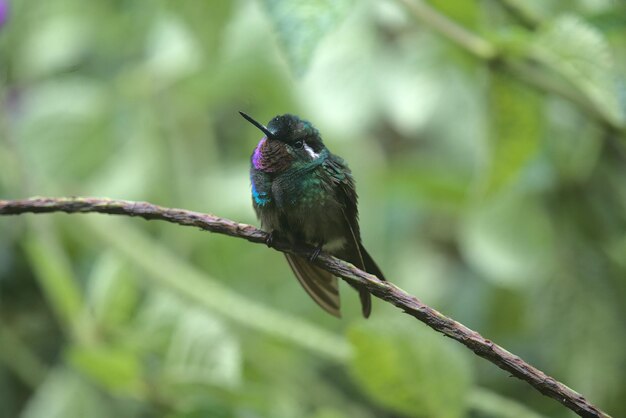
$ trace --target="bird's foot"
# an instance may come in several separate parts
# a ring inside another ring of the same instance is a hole
[[[312,253],[309,258],[309,261],[314,262],[315,262],[321,252],[323,245],[324,244],[321,244],[317,246]]]
[[[274,244],[278,239],[278,231],[274,230],[267,235],[267,237],[264,243],[268,246],[267,247],[271,248],[275,245]]]

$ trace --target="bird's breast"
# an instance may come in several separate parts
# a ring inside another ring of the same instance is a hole
[[[286,173],[276,178],[273,183],[272,188],[273,194],[276,198],[278,205],[282,207],[297,207],[306,209],[326,206],[328,200],[332,198],[332,189],[323,176],[320,176],[318,170],[314,167],[310,169],[297,170]]]
[[[324,249],[332,253],[342,250],[346,244],[345,218],[343,212],[343,205],[338,199],[331,179],[323,174],[322,167],[309,167],[305,170],[292,170],[278,175],[271,180],[271,197],[272,205],[257,205],[256,209],[264,228],[271,230],[279,230],[289,239],[295,242],[304,242],[313,245],[324,244]]]
[[[265,137],[263,137],[259,142],[252,155],[251,162],[255,169],[268,173],[278,173],[286,170],[292,165],[293,157],[287,151],[285,146],[281,145],[278,140],[270,140]]]

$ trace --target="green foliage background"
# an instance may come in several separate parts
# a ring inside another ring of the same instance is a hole
[[[626,416],[626,152],[625,141],[626,9],[622,2],[607,0],[356,1],[344,0],[135,1],[13,0],[0,34],[0,198],[88,195],[137,200],[207,212],[256,224],[249,197],[248,158],[260,134],[237,115],[240,109],[263,121],[286,112],[302,115],[318,126],[329,148],[349,161],[358,183],[364,241],[389,278],[397,285],[512,351],[589,398],[614,416]],[[95,215],[41,215],[0,219],[0,417],[291,417],[568,417],[567,409],[378,300],[371,320],[360,319],[356,294],[343,286],[344,320],[324,315],[298,286],[281,254],[242,241],[165,224]],[[458,24],[467,30],[456,43],[447,39]],[[478,36],[478,49],[463,41]]]

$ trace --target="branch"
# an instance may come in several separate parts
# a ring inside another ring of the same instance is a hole
[[[485,39],[469,31],[441,14],[434,8],[425,2],[418,0],[400,0],[409,10],[415,18],[428,25],[441,34],[479,58],[489,61],[494,59],[498,56],[498,52],[495,46]]]
[[[433,309],[391,283],[382,281],[350,264],[325,253],[321,253],[315,263],[322,268],[342,278],[349,283],[364,286],[375,296],[392,304],[437,331],[461,343],[481,357],[491,362],[512,375],[530,384],[541,393],[558,401],[582,417],[610,418],[609,416],[590,403],[581,395],[474,331]],[[192,226],[208,231],[245,239],[254,243],[265,243],[268,234],[250,225],[238,223],[231,220],[211,215],[180,209],[165,208],[145,202],[76,197],[74,198],[35,198],[23,200],[0,200],[0,215],[17,215],[25,213],[46,213],[55,212],[78,213],[95,212],[116,215],[137,216],[149,220],[161,220],[185,226]],[[313,248],[302,246],[293,247],[283,241],[272,244],[277,250],[306,257],[311,254]]]
[[[522,23],[526,28],[531,29],[535,29],[541,22],[541,17],[526,4],[525,2],[517,0],[500,0],[500,3]]]

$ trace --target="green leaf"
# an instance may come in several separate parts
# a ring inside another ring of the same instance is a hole
[[[118,219],[100,217],[82,220],[81,225],[87,226],[94,235],[123,254],[128,260],[146,273],[144,277],[149,283],[164,287],[190,301],[250,328],[291,342],[335,359],[344,359],[348,354],[348,348],[344,341],[334,334],[311,325],[303,320],[288,316],[240,295],[180,258],[128,222],[122,222]],[[79,238],[85,238],[83,233]]]
[[[342,412],[328,407],[324,407],[322,408],[316,412],[317,413],[311,417],[313,418],[346,418],[349,416]]]
[[[75,346],[70,348],[66,353],[66,357],[71,365],[83,374],[87,376],[100,385],[112,392],[127,395],[140,393],[141,389],[141,379],[142,375],[140,362],[137,354],[131,350],[118,347],[108,347],[104,346],[90,347]]]
[[[90,48],[90,40],[94,27],[85,16],[68,13],[64,15],[52,13],[42,20],[41,24],[36,26],[28,33],[20,50],[17,61],[19,69],[17,73],[23,76],[35,78],[70,69],[79,64],[83,56]]]
[[[15,136],[18,141],[26,163],[36,168],[37,174],[42,176],[42,182],[55,184],[64,180],[80,178],[85,179],[92,175],[95,169],[105,163],[106,159],[115,149],[116,143],[103,123],[109,110],[108,105],[107,90],[108,86],[101,82],[81,75],[68,75],[49,79],[39,83],[25,94],[25,104],[23,116],[16,125]]]
[[[585,117],[583,113],[566,101],[557,99],[547,101],[547,116],[550,122],[546,139],[546,152],[551,164],[563,180],[580,182],[589,178],[599,162],[602,149],[604,132],[597,124]]]
[[[223,39],[222,37],[224,29],[229,26],[233,12],[237,9],[237,3],[226,1],[227,2],[186,2],[168,3],[167,8],[180,17],[191,32],[197,37],[202,46],[202,51],[212,53],[223,45]]]
[[[87,295],[89,304],[94,315],[99,322],[107,327],[123,326],[128,322],[137,307],[139,292],[130,267],[110,250],[98,258],[88,280],[88,290]]]
[[[538,32],[531,47],[531,53],[534,58],[552,69],[578,88],[608,121],[617,126],[623,126],[625,119],[624,110],[619,102],[616,68],[610,46],[600,31],[577,16],[569,15],[564,15],[555,20]]]
[[[468,398],[468,402],[473,410],[479,413],[481,417],[506,418],[545,418],[523,404],[509,398],[504,397],[501,395],[488,389],[480,388],[474,388]]]
[[[19,418],[65,418],[70,417],[93,418],[102,418],[109,417],[114,415],[109,405],[91,386],[87,384],[75,374],[63,367],[58,367],[51,371],[44,382],[29,400]]]
[[[231,418],[239,415],[236,411],[236,407],[231,406],[223,399],[221,403],[205,396],[201,401],[188,405],[184,405],[180,410],[172,411],[163,418],[204,418],[208,417],[215,418]]]
[[[51,307],[60,323],[70,335],[78,330],[79,320],[82,316],[83,304],[80,290],[75,276],[66,254],[57,239],[51,235],[51,229],[48,223],[43,219],[31,219],[30,223],[39,234],[31,233],[27,234],[23,241],[24,250],[37,279]]]
[[[541,139],[543,124],[541,100],[537,92],[532,90],[527,86],[500,72],[492,73],[490,96],[491,134],[491,166],[488,172],[487,187],[487,193],[496,192],[517,179],[528,162],[536,153]]]
[[[478,20],[479,3],[475,2],[468,2],[462,1],[458,2],[434,0],[428,0],[428,2],[435,8],[447,16],[467,27],[474,28]]]
[[[242,367],[241,351],[237,340],[220,320],[198,309],[186,309],[180,306],[184,313],[179,320],[171,340],[164,367],[164,373],[171,382],[178,384],[211,384],[224,387],[234,387],[238,385],[241,379]]]
[[[427,417],[452,418],[464,416],[466,408],[466,397],[470,388],[472,379],[471,369],[466,356],[450,341],[424,327],[416,328],[414,322],[409,322],[405,328],[401,321],[391,323],[379,324],[372,323],[352,328],[349,332],[349,339],[354,349],[354,355],[351,365],[352,374],[361,387],[375,400],[388,408],[411,417]]]
[[[352,0],[263,0],[271,21],[284,48],[292,68],[297,75],[305,72],[310,62],[316,47],[325,35],[337,26],[340,21],[347,15],[353,2]]]
[[[154,81],[161,86],[167,86],[191,74],[200,68],[201,47],[182,20],[174,15],[165,15],[156,21],[148,40],[146,67],[148,73],[154,77]]]
[[[505,195],[475,208],[469,213],[461,235],[460,244],[464,256],[473,267],[487,279],[499,285],[516,287],[527,284],[529,280],[543,278],[550,274],[554,251],[554,240],[553,233],[548,215],[536,201],[519,195]]]

